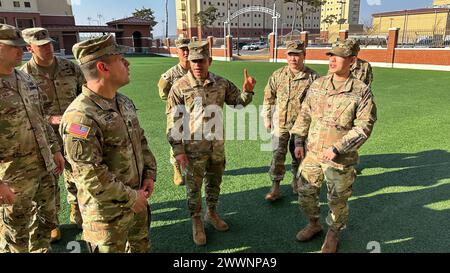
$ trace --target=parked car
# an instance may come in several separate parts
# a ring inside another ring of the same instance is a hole
[[[253,44],[247,44],[242,47],[242,50],[255,50],[253,49],[255,46],[255,44],[251,43]]]
[[[253,43],[249,45],[243,46],[242,50],[257,50],[265,48],[267,48],[267,44],[266,44],[263,42],[255,42],[257,43]]]
[[[240,50],[243,49],[244,46],[248,44],[244,42],[239,42],[239,48]],[[233,46],[233,49],[236,50],[238,49],[238,44],[236,41]]]

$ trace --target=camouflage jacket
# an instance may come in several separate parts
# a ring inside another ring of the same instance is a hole
[[[35,80],[35,81],[43,92],[42,96],[44,101],[43,107],[45,116],[48,120],[52,116],[62,116],[68,107],[77,96],[81,93],[82,87],[85,82],[85,79],[78,65],[66,59],[55,57],[56,65],[54,76],[53,78],[48,78],[48,76],[41,73],[38,66],[33,58],[27,63],[22,66],[21,70],[31,75]]]
[[[366,61],[358,58],[354,65],[352,66],[351,71],[354,77],[358,79],[363,82],[370,87],[373,81],[373,75],[372,68],[369,62]]]
[[[162,75],[158,84],[160,98],[165,101],[168,99],[168,96],[171,89],[175,82],[184,76],[189,72],[189,70],[185,70],[180,64],[177,64]]]
[[[296,134],[296,146],[303,146],[306,140],[307,151],[320,156],[328,149],[334,146],[338,150],[339,154],[332,164],[339,168],[358,164],[358,155],[357,151],[365,142],[370,136],[377,118],[377,111],[372,92],[367,85],[352,76],[347,80],[341,90],[334,90],[332,82],[333,75],[328,75],[315,81],[309,89],[298,118],[290,133]]]
[[[223,118],[222,113],[224,104],[235,106],[246,106],[251,103],[253,97],[253,93],[242,92],[231,82],[219,76],[209,73],[209,77],[203,82],[196,80],[191,72],[187,72],[189,73],[175,83],[170,92],[167,106],[168,140],[172,147],[175,155],[209,152],[214,151],[220,152],[224,150],[223,125]],[[212,121],[215,126],[211,130],[211,135],[203,135]],[[215,139],[212,135],[216,135]]]
[[[274,111],[277,111],[278,121],[278,125],[280,129],[290,130],[294,124],[299,112],[301,108],[301,104],[311,83],[319,77],[318,73],[307,67],[302,71],[295,75],[290,71],[288,65],[274,72],[270,78],[265,89],[263,110],[262,115],[266,123],[272,122],[274,117]]]
[[[83,221],[87,223],[92,222],[107,222],[129,212],[136,202],[137,193],[144,179],[151,179],[156,180],[156,161],[148,146],[144,131],[140,126],[137,116],[136,109],[132,101],[125,96],[118,93],[116,97],[117,107],[111,101],[101,97],[84,86],[81,94],[69,107],[63,117],[60,127],[60,133],[63,137],[65,155],[72,170],[78,190],[78,197],[82,214],[90,216]]]
[[[53,154],[61,150],[56,136],[52,128],[43,117],[42,100],[38,86],[34,83],[32,78],[23,72],[15,70],[17,81],[17,90],[6,81],[0,81],[0,165],[6,164],[27,156],[35,154],[41,155],[46,168],[50,172],[54,170],[56,166],[53,160]]]

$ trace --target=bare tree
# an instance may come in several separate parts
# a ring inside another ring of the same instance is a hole
[[[315,12],[319,9],[326,3],[326,0],[284,0],[285,3],[295,3],[295,12],[292,25],[291,35],[293,34],[296,22],[298,12],[300,9],[301,25],[301,31],[305,31],[305,19],[307,14],[310,14]]]

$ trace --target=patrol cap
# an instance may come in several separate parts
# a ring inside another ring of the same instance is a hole
[[[360,41],[355,39],[348,39],[349,42],[352,46],[354,51],[355,50],[357,53],[358,54],[360,50]]]
[[[353,42],[349,41],[350,40],[347,40],[343,41],[338,41],[334,44],[333,45],[331,50],[326,53],[327,56],[337,56],[342,57],[357,56],[358,54]]]
[[[296,41],[289,41],[286,43],[287,53],[304,53],[305,51],[305,46],[304,42],[299,40],[294,40]]]
[[[115,40],[113,34],[109,34],[101,37],[91,39],[78,43],[74,45],[72,50],[75,58],[80,64],[84,64],[88,62],[96,60],[104,56],[109,55],[121,54],[127,51],[125,46],[118,45]]]
[[[210,44],[206,41],[200,42],[202,41],[197,41],[195,42],[191,42],[189,45],[189,51],[190,49],[188,60],[190,61],[197,60],[206,59],[210,58],[209,45]]]
[[[27,45],[27,44],[23,38],[22,35],[21,31],[17,28],[13,26],[5,24],[0,24],[0,44],[3,44],[12,46],[23,47]]]
[[[29,28],[24,30],[23,29],[22,34],[24,39],[28,44],[33,45],[41,46],[52,42],[56,42],[51,38],[50,38],[48,30],[44,28]]]
[[[181,38],[181,37],[177,39],[176,39],[175,43],[177,48],[181,49],[182,48],[188,48],[190,41],[191,43],[190,39],[185,38]]]

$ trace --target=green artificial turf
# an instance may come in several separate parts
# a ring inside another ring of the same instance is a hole
[[[450,144],[450,73],[430,71],[375,68],[373,90],[378,108],[378,120],[371,138],[361,149],[360,174],[354,187],[354,194],[350,201],[350,218],[348,227],[341,236],[339,252],[370,252],[369,242],[380,243],[381,252],[448,252],[450,243]],[[185,187],[175,187],[172,182],[172,168],[169,162],[169,145],[166,140],[165,104],[159,98],[156,84],[161,74],[176,63],[177,59],[154,57],[130,58],[132,83],[121,91],[132,98],[137,106],[141,124],[145,130],[150,146],[158,161],[158,179],[151,203],[153,214],[151,233],[153,253],[232,253],[249,252],[302,253],[319,251],[324,238],[324,234],[307,243],[297,243],[294,236],[308,222],[298,208],[297,198],[292,193],[290,186],[292,174],[288,173],[283,184],[284,199],[274,204],[270,204],[263,199],[271,184],[268,174],[271,152],[261,152],[262,141],[228,141],[226,145],[227,165],[223,183],[219,210],[232,229],[226,233],[218,233],[210,226],[206,225],[207,247],[196,247],[192,241],[191,224],[186,206]],[[214,62],[211,71],[232,80],[238,87],[242,87],[244,67],[257,79],[256,95],[253,104],[261,106],[263,99],[263,90],[271,73],[284,64],[238,62]],[[60,214],[63,236],[62,241],[53,245],[55,252],[68,252],[67,245],[70,241],[80,240],[80,232],[68,223],[68,206],[65,202],[65,192],[62,188],[62,210]],[[322,224],[327,213],[326,192],[325,186],[321,195],[322,209]],[[323,75],[326,71],[326,65],[309,65]]]

